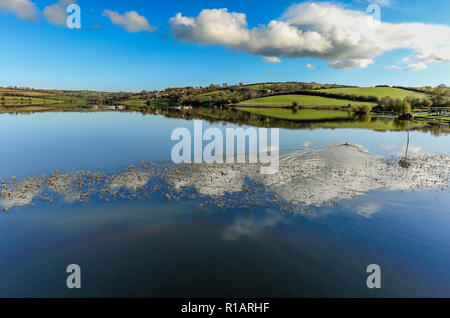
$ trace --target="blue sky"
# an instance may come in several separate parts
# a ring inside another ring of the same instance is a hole
[[[387,49],[374,56],[368,56],[372,63],[363,68],[339,69],[330,66],[334,58],[307,57],[306,53],[299,53],[297,57],[287,57],[282,48],[275,50],[282,63],[264,63],[260,50],[248,49],[249,44],[243,42],[237,45],[224,43],[214,45],[199,36],[202,30],[182,36],[174,34],[173,27],[168,21],[180,11],[184,17],[197,17],[203,9],[214,9],[227,8],[229,12],[245,13],[249,29],[260,26],[281,18],[295,2],[291,1],[197,1],[193,2],[181,1],[94,1],[80,0],[82,29],[76,30],[48,22],[42,14],[45,7],[53,4],[58,0],[44,1],[27,0],[35,5],[37,11],[36,20],[21,17],[12,9],[4,8],[0,0],[0,27],[1,33],[0,56],[0,86],[25,86],[38,88],[79,89],[114,91],[134,91],[160,89],[168,87],[208,85],[212,83],[247,83],[271,81],[310,81],[368,86],[381,84],[414,86],[446,84],[450,85],[450,60],[445,60],[438,62],[426,60],[425,66],[408,71],[408,65],[424,65],[421,60],[406,62],[402,59],[426,53],[408,48]],[[425,25],[450,26],[450,2],[445,0],[433,1],[409,0],[381,0],[381,22],[392,24],[419,22]],[[140,16],[145,17],[150,25],[158,29],[153,32],[129,32],[122,25],[114,24],[109,17],[103,15],[105,8],[121,14],[128,11],[136,11]],[[332,5],[345,10],[356,10],[365,12],[369,2],[364,0],[334,1]],[[445,28],[441,35],[445,39],[437,45],[450,45],[450,36]],[[306,68],[307,63],[315,69]]]

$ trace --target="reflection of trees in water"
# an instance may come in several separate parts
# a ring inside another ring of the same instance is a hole
[[[409,126],[409,121],[403,120],[401,120],[397,118],[396,117],[393,121],[394,126],[399,129],[402,130],[407,130]]]
[[[158,109],[146,109],[142,114],[157,114],[162,115],[168,118],[192,120],[197,119],[206,121],[212,124],[215,123],[227,122],[242,125],[248,125],[260,127],[294,129],[313,129],[320,128],[320,124],[338,123],[366,123],[368,124],[377,122],[388,123],[393,122],[393,126],[398,130],[408,130],[408,122],[397,118],[371,116],[370,114],[350,114],[348,119],[336,118],[302,121],[280,119],[252,113],[241,110],[234,107],[224,108],[214,107],[216,108],[194,108],[190,110]],[[432,125],[426,126],[421,127],[414,127],[409,129],[425,131],[430,131],[433,135],[437,136],[450,133],[450,127],[443,125]]]
[[[398,130],[408,130],[407,121],[385,117],[372,116],[368,114],[351,114],[348,119],[329,119],[302,121],[279,119],[265,116],[243,111],[234,107],[221,107],[182,109],[158,108],[142,106],[139,111],[135,110],[116,110],[120,112],[129,112],[140,113],[143,115],[161,115],[168,118],[189,120],[198,119],[206,121],[212,124],[226,122],[241,125],[249,125],[259,127],[294,129],[316,129],[321,127],[321,124],[332,123],[369,123],[381,122],[388,123],[393,122],[394,127]],[[39,110],[22,110],[14,109],[6,110],[7,113],[17,115],[29,115],[44,112],[81,112],[85,113],[98,112],[77,107],[67,108],[63,110],[57,108],[57,104],[50,107],[39,107]],[[413,127],[410,129],[428,132],[435,136],[446,135],[450,133],[450,127],[445,124],[430,123],[421,127]]]

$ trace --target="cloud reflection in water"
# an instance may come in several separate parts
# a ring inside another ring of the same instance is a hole
[[[344,199],[351,199],[377,189],[397,190],[436,189],[446,192],[450,174],[450,157],[443,155],[430,155],[420,154],[409,159],[409,165],[407,169],[399,165],[396,157],[388,160],[370,153],[361,147],[345,144],[280,153],[280,171],[273,175],[261,175],[259,164],[193,164],[176,166],[167,164],[147,163],[126,168],[118,172],[92,172],[88,171],[54,172],[49,176],[31,177],[19,182],[14,179],[3,181],[0,196],[0,206],[6,211],[12,208],[32,204],[34,200],[46,200],[52,202],[62,197],[66,202],[119,199],[136,199],[158,193],[162,198],[170,200],[195,200],[201,207],[210,204],[225,209],[233,207],[246,208],[253,206],[263,206],[281,210],[309,214],[312,207],[331,206]],[[379,204],[367,204],[359,207],[355,213],[369,217],[379,210]],[[232,237],[244,229],[250,229],[254,226],[241,221],[228,235]]]

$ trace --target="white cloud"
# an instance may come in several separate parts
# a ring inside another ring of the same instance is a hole
[[[264,62],[269,63],[273,63],[277,64],[282,63],[282,60],[280,58],[272,56],[268,57],[269,56],[263,56],[262,58]]]
[[[420,62],[420,63],[411,64],[406,67],[405,69],[409,71],[414,70],[426,70],[428,68],[426,64],[424,62]]]
[[[396,65],[387,65],[386,67],[385,65],[385,69],[390,70],[403,70],[403,67]]]
[[[247,26],[246,15],[241,13],[230,13],[225,9],[215,9],[213,10],[202,10],[197,18],[184,17],[181,13],[177,13],[175,17],[171,18],[169,22],[175,35],[179,38],[186,41],[205,44],[222,44],[232,46],[241,46],[247,41],[251,40]],[[270,54],[261,54],[264,56],[270,56]]]
[[[427,54],[429,55],[421,54],[407,57],[402,60],[404,63],[419,62],[430,63],[443,62],[449,59],[444,58],[450,56],[450,46],[448,47],[440,47],[436,50],[440,52],[433,53]]]
[[[9,13],[17,15],[20,19],[30,21],[38,21],[38,10],[34,2],[27,0],[0,0],[0,13]]]
[[[331,66],[336,69],[347,70],[354,68],[365,68],[369,65],[374,63],[372,59],[345,59],[343,60],[336,60],[331,62]]]
[[[43,16],[46,18],[47,22],[51,23],[56,25],[65,26],[67,21],[67,16],[66,9],[69,4],[73,3],[77,3],[77,1],[71,0],[61,0],[56,3],[52,5],[46,6],[43,11]]]
[[[315,70],[317,67],[311,64],[306,64],[305,67],[311,70]]]
[[[60,7],[59,4],[54,4],[44,8],[43,14],[47,21],[53,24],[60,25],[64,25],[66,24],[66,20],[67,18],[65,10]]]
[[[346,9],[334,4],[323,2],[317,3],[307,2],[291,6],[278,20],[273,20],[266,24],[249,29],[245,14],[233,12],[223,9],[202,10],[197,17],[186,17],[179,13],[169,21],[173,35],[178,39],[184,42],[211,45],[223,45],[233,50],[240,50],[254,55],[275,57],[298,58],[310,57],[330,61],[331,67],[341,69],[364,68],[373,63],[374,58],[386,52],[399,49],[410,49],[420,56],[428,59],[432,56],[434,61],[450,61],[450,27],[442,25],[434,25],[419,23],[391,23],[381,22],[378,27],[374,27],[373,19],[367,12]]]
[[[133,33],[144,31],[152,32],[155,31],[155,27],[151,26],[146,18],[138,14],[138,12],[134,11],[125,12],[123,15],[115,11],[108,10],[104,10],[103,15],[110,19],[112,23],[118,25],[122,27],[127,31]]]

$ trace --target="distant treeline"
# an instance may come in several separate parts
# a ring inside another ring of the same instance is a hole
[[[419,93],[427,93],[425,89],[414,88],[410,87],[396,86],[393,87],[396,88],[405,90],[414,92]]]

